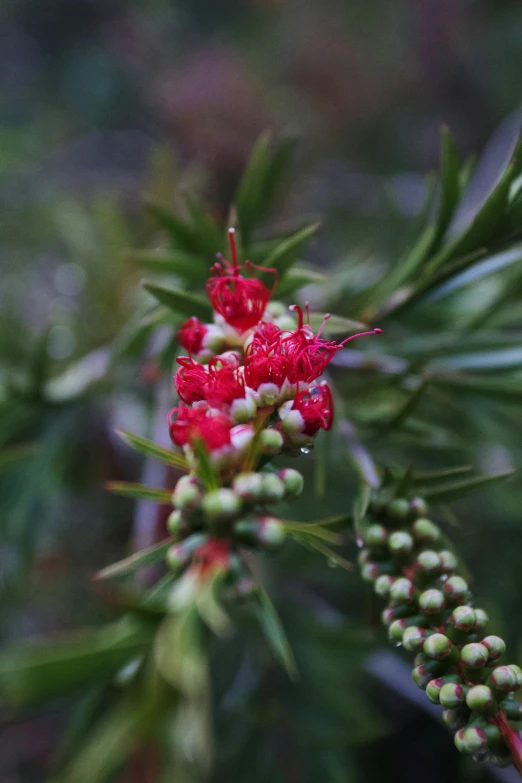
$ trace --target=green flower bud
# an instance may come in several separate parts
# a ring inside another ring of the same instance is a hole
[[[395,618],[393,608],[388,607],[383,610],[381,617],[381,621],[385,627],[389,627]]]
[[[257,544],[271,550],[275,550],[281,546],[284,540],[286,533],[284,525],[281,521],[273,517],[267,516],[254,520],[241,520],[234,525],[234,533],[239,539],[251,544]]]
[[[419,652],[423,647],[426,637],[426,630],[417,626],[411,626],[405,630],[402,640],[402,643],[405,650],[409,652]]]
[[[382,546],[386,544],[388,532],[384,526],[377,524],[373,524],[366,529],[364,536],[364,541],[367,546],[374,547]]]
[[[488,649],[489,653],[489,660],[492,661],[499,659],[505,652],[506,648],[505,642],[499,636],[491,635],[484,638],[481,643]]]
[[[364,548],[357,554],[357,564],[361,567],[371,560],[371,554],[369,548]]]
[[[464,729],[459,730],[455,736],[455,744],[460,751],[467,754],[476,754],[486,749],[488,742],[487,736],[483,728],[469,727]],[[457,741],[457,737],[459,737],[458,743]]]
[[[231,520],[235,518],[240,514],[242,507],[242,500],[232,489],[220,488],[207,493],[204,497],[202,503],[203,510],[207,518],[211,521],[218,521]]]
[[[474,685],[469,691],[466,696],[466,703],[469,709],[479,712],[487,711],[493,705],[493,694],[491,689],[485,685]]]
[[[390,590],[390,603],[395,606],[404,603],[410,603],[415,598],[415,588],[412,582],[408,579],[400,577],[402,578],[396,579]]]
[[[419,607],[424,614],[436,614],[442,611],[445,606],[445,601],[443,593],[439,590],[435,589],[430,589],[423,592],[419,597],[418,604],[419,602]]]
[[[394,519],[406,519],[409,515],[409,504],[407,500],[399,498],[396,498],[388,504],[386,508],[386,512],[388,516]]]
[[[180,510],[174,510],[169,516],[167,520],[167,528],[172,537],[176,540],[180,540],[190,533],[190,528],[185,518]]]
[[[175,508],[181,510],[199,508],[202,500],[202,493],[198,485],[197,479],[194,476],[184,475],[177,481],[172,497],[172,501]]]
[[[427,514],[428,508],[426,501],[421,497],[415,497],[410,500],[409,505],[410,510],[415,517],[423,517]]]
[[[499,706],[505,713],[508,720],[518,722],[522,721],[522,704],[517,700],[510,695],[510,696],[502,701]]]
[[[287,500],[297,497],[302,493],[304,486],[304,478],[300,472],[292,468],[286,468],[278,472],[278,476],[284,482]]]
[[[445,583],[443,589],[445,595],[453,601],[464,601],[468,595],[469,590],[467,582],[462,577],[456,576],[451,576]]]
[[[373,583],[379,575],[379,567],[377,563],[370,561],[365,563],[361,569],[361,577],[363,581],[369,583]]]
[[[435,704],[439,704],[439,696],[441,688],[444,683],[442,678],[436,678],[429,682],[426,688],[426,694],[429,701]]]
[[[489,618],[487,614],[484,610],[479,608],[475,608],[475,614],[476,618],[474,630],[479,631],[483,631],[487,626],[489,622]]]
[[[434,660],[443,660],[452,652],[452,644],[448,637],[441,633],[435,633],[426,639],[423,646],[423,650],[425,654]],[[449,707],[453,705],[445,705]]]
[[[412,672],[412,678],[416,685],[421,689],[426,690],[429,683],[433,678],[431,673],[427,671],[425,666],[421,664],[421,665],[415,667]]]
[[[476,618],[476,612],[472,607],[466,606],[459,606],[451,613],[450,622],[456,629],[467,632],[471,631],[475,628]]]
[[[490,681],[494,688],[501,691],[508,692],[513,692],[518,690],[518,679],[516,674],[510,666],[499,666],[493,670],[490,676]]]
[[[262,475],[255,472],[244,472],[236,475],[233,481],[233,490],[245,503],[253,503],[258,502],[261,497],[263,481]]]
[[[437,552],[430,550],[425,550],[419,554],[416,561],[420,571],[427,574],[434,574],[440,571],[440,558]]]
[[[517,681],[517,686],[520,688],[522,685],[522,670],[519,666],[514,664],[510,664],[509,667],[514,673],[516,677]]]
[[[442,550],[438,552],[440,560],[441,569],[444,573],[448,574],[453,572],[457,569],[458,565],[458,561],[454,553],[449,550]]]
[[[412,527],[412,531],[415,539],[420,542],[429,543],[434,543],[440,538],[440,528],[428,519],[421,518],[416,520]]]
[[[442,714],[442,720],[447,727],[452,730],[455,731],[462,728],[466,725],[466,719],[461,708],[455,708],[445,709]]]
[[[383,598],[387,596],[395,580],[392,576],[383,574],[377,578],[374,585],[374,589],[376,594]]]
[[[176,572],[188,564],[196,550],[206,541],[207,537],[205,534],[194,534],[180,543],[174,545],[169,548],[166,555],[166,562],[169,568]]]
[[[279,453],[283,445],[283,437],[279,431],[272,428],[261,430],[260,437],[260,444],[261,452],[265,455],[274,455]]]
[[[403,619],[397,619],[392,622],[388,629],[388,638],[392,643],[396,644],[400,644],[402,641],[404,633],[407,627],[407,622]]]
[[[255,416],[257,408],[254,398],[250,395],[246,395],[245,397],[235,399],[230,406],[230,415],[235,424],[243,424],[248,422]]]
[[[462,685],[458,683],[447,683],[442,686],[439,695],[439,700],[441,705],[446,708],[454,708],[465,701],[465,693]]]
[[[466,644],[461,651],[461,662],[467,667],[473,669],[479,669],[485,666],[488,660],[489,654],[487,648],[483,645],[477,642]]]
[[[262,485],[261,498],[262,502],[271,503],[282,501],[285,495],[285,486],[283,481],[276,474],[270,473],[261,473],[262,481]]]
[[[409,533],[402,531],[398,531],[391,534],[388,539],[388,545],[391,552],[396,555],[405,555],[411,553],[413,546],[413,538]]]

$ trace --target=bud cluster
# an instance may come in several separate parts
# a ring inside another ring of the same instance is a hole
[[[522,761],[522,735],[512,723],[522,722],[522,704],[514,696],[522,684],[522,670],[516,665],[502,665],[501,659],[505,652],[505,643],[500,637],[487,634],[488,616],[482,609],[473,606],[472,595],[466,580],[457,574],[458,560],[447,545],[439,527],[427,518],[428,507],[422,498],[396,498],[387,503],[377,498],[371,503],[359,558],[362,577],[387,604],[381,616],[391,642],[416,655],[412,675],[414,682],[425,691],[429,700],[443,707],[442,719],[455,733],[455,747],[479,760],[487,759],[499,766],[514,764],[520,773]]]
[[[237,263],[234,230],[229,230],[232,264],[220,256],[205,287],[214,311],[214,324],[205,324],[194,317],[188,319],[178,331],[177,340],[189,354],[176,359],[179,367],[173,380],[181,403],[169,412],[169,429],[173,443],[184,450],[191,475],[179,480],[174,493],[174,510],[169,520],[169,531],[178,540],[169,553],[168,562],[175,570],[204,556],[204,571],[213,558],[221,565],[236,545],[243,544],[274,548],[280,544],[284,535],[283,523],[268,513],[267,506],[296,495],[302,490],[302,478],[296,471],[262,472],[269,460],[282,453],[293,454],[310,449],[318,431],[331,428],[333,420],[332,396],[328,385],[319,379],[331,359],[355,334],[338,344],[321,336],[329,315],[316,335],[305,318],[302,309],[296,305],[289,309],[297,312],[297,323],[281,302],[269,302],[277,283],[277,270],[257,267],[247,261],[242,268]],[[271,276],[274,284],[269,289],[256,272]]]

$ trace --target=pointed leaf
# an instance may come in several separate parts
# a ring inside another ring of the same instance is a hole
[[[437,504],[444,503],[458,499],[476,491],[501,482],[512,476],[513,472],[491,476],[480,476],[462,480],[428,488],[423,491],[423,496],[428,500]]]
[[[268,594],[264,589],[260,587],[256,596],[256,606],[258,618],[265,636],[279,662],[283,664],[291,679],[297,679],[298,675],[295,659],[283,626],[275,608]]]
[[[326,557],[329,564],[341,567],[342,568],[347,571],[353,571],[354,569],[353,563],[347,560],[323,542],[316,539],[298,534],[293,534],[293,537],[303,546],[312,551],[316,551]]]
[[[262,266],[269,268],[275,268],[282,277],[294,263],[303,246],[307,243],[309,239],[319,229],[319,224],[313,224],[302,229],[280,243],[276,247],[262,262]]]
[[[139,453],[149,458],[155,459],[185,471],[188,470],[187,462],[184,456],[169,449],[162,447],[147,439],[122,429],[117,429],[116,434],[129,446]]]
[[[165,305],[175,312],[187,317],[196,316],[203,320],[209,320],[212,315],[212,309],[209,301],[201,296],[178,289],[169,288],[162,285],[150,282],[144,282],[144,288],[157,299],[160,303]]]
[[[175,215],[166,207],[154,201],[148,201],[146,204],[148,210],[157,221],[168,233],[173,246],[190,253],[197,253],[201,252],[201,247],[197,231],[188,223]]]
[[[108,566],[94,574],[95,579],[99,580],[119,578],[123,578],[137,572],[146,567],[163,560],[168,550],[173,543],[173,539],[167,539],[157,544],[133,554],[126,558]]]
[[[508,378],[505,379],[485,378],[467,375],[463,374],[449,376],[435,375],[431,376],[431,383],[458,391],[475,395],[483,396],[489,399],[508,402],[519,402],[522,398],[522,381],[516,378],[512,379]]]
[[[193,253],[188,253],[180,251],[149,251],[144,250],[133,252],[130,257],[134,261],[141,266],[145,267],[151,271],[160,274],[170,274],[179,276],[190,282],[202,284],[209,275],[209,269],[210,265],[207,259],[200,255]]]
[[[172,492],[159,488],[151,488],[139,483],[111,481],[106,483],[106,488],[110,491],[125,497],[142,500],[156,502],[162,504],[170,504],[172,501]]]
[[[301,267],[291,267],[286,273],[283,278],[279,283],[276,292],[278,298],[289,296],[299,289],[309,285],[323,285],[327,280],[327,276],[314,270]]]
[[[447,127],[443,127],[441,134],[441,197],[439,209],[437,217],[437,236],[442,236],[449,225],[459,201],[461,188],[460,177],[460,164],[455,144],[451,135]]]

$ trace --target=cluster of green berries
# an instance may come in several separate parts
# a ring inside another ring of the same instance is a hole
[[[427,518],[427,506],[422,498],[405,499],[397,498],[387,503],[376,500],[371,504],[359,559],[362,578],[371,584],[376,594],[388,602],[381,616],[391,642],[416,655],[412,676],[415,683],[425,691],[429,700],[443,706],[443,722],[455,732],[455,744],[459,750],[481,760],[487,759],[499,766],[507,766],[514,762],[513,747],[522,746],[516,723],[522,722],[522,705],[514,696],[522,685],[522,671],[517,665],[497,665],[505,650],[505,643],[499,636],[487,635],[488,616],[482,609],[474,607],[468,582],[457,574],[458,562],[453,552],[446,547],[439,527]]]
[[[258,547],[273,551],[281,546],[285,537],[284,522],[269,513],[269,507],[276,503],[293,499],[302,492],[304,484],[303,476],[294,469],[288,468],[273,472],[242,472],[237,474],[229,485],[205,492],[202,480],[196,474],[189,474],[181,477],[176,484],[172,498],[174,508],[167,521],[168,531],[175,541],[167,553],[167,565],[177,573],[194,561],[205,559],[205,565],[211,567],[214,559],[224,568],[240,547]]]

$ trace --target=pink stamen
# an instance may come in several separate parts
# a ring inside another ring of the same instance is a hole
[[[324,315],[323,321],[319,329],[317,334],[317,338],[319,338],[328,320],[328,319],[332,316],[328,313]]]
[[[307,323],[309,326],[310,322],[310,314],[309,303],[307,300],[305,303],[305,309],[307,317]]]
[[[356,334],[344,339],[339,345],[339,348],[343,348],[345,344],[354,339],[358,338],[362,336],[366,336],[376,334],[382,334],[382,329],[378,328],[373,329],[373,330],[361,333]]]
[[[289,310],[293,312],[297,310],[298,316],[298,330],[302,330],[304,322],[304,318],[302,309],[299,305],[295,304],[289,307]]]

